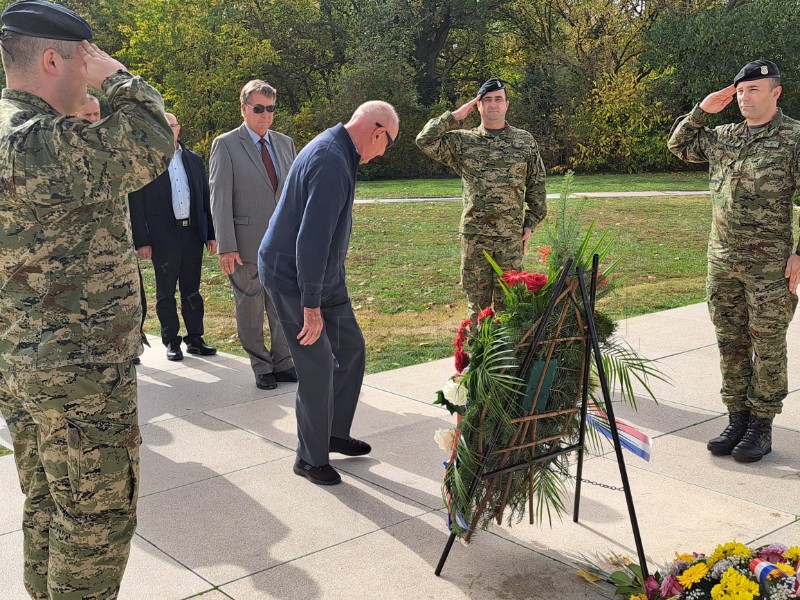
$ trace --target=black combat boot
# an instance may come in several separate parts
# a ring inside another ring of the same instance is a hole
[[[732,455],[735,460],[739,462],[756,462],[771,452],[771,432],[772,418],[761,418],[752,416],[745,435],[732,451]]]
[[[730,455],[734,449],[744,436],[750,421],[750,411],[738,411],[729,413],[729,423],[721,435],[709,441],[706,447],[712,454],[722,456]]]

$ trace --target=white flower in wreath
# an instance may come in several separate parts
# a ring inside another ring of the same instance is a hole
[[[462,406],[466,404],[467,400],[467,391],[465,387],[458,382],[456,382],[451,379],[442,387],[442,392],[446,400],[452,404],[458,406]]]
[[[456,439],[456,433],[455,429],[447,429],[439,428],[434,434],[434,440],[440,449],[447,452],[452,452]]]

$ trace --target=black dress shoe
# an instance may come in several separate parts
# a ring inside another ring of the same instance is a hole
[[[714,455],[723,456],[731,455],[732,451],[743,438],[750,422],[750,412],[746,410],[729,413],[729,424],[719,436],[710,440],[707,445],[707,449]]]
[[[177,338],[171,341],[170,341],[167,347],[167,359],[171,361],[182,361],[184,358],[181,348],[180,344],[181,344],[180,338]]]
[[[289,369],[277,372],[273,372],[274,377],[277,382],[297,382],[298,380],[296,371],[294,367],[290,367]]]
[[[371,450],[371,446],[365,442],[351,437],[346,439],[343,438],[331,437],[329,443],[329,451],[350,456],[360,456],[368,454]]]
[[[275,377],[272,373],[255,375],[256,385],[259,389],[271,390],[277,388],[277,383]]]
[[[319,467],[315,467],[298,458],[293,466],[293,470],[295,474],[302,476],[308,479],[313,483],[320,485],[335,485],[341,483],[341,478],[337,471],[328,464]]]
[[[184,342],[187,346],[187,352],[191,354],[196,354],[204,356],[209,356],[214,355],[218,352],[216,348],[206,344],[201,336],[188,336],[184,338]]]

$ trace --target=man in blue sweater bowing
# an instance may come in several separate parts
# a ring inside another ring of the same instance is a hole
[[[259,249],[259,276],[274,304],[285,333],[298,377],[296,412],[299,440],[294,472],[319,485],[336,485],[342,480],[329,461],[329,451],[354,457],[371,452],[370,444],[350,437],[350,430],[362,384],[365,364],[365,343],[353,312],[345,281],[345,262],[352,224],[352,210],[358,166],[382,155],[394,142],[399,130],[399,118],[391,104],[372,100],[359,106],[346,125],[339,124],[318,135],[298,155],[289,171],[282,194]]]

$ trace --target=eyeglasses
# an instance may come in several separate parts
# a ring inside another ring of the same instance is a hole
[[[266,106],[265,105],[257,104],[253,105],[245,103],[248,106],[250,106],[255,114],[261,114],[265,112],[274,113],[276,109],[275,104]]]
[[[386,136],[387,140],[387,145],[386,147],[387,149],[393,146],[394,142],[394,139],[388,134],[388,130],[382,125],[376,121],[375,125],[380,128],[384,128],[384,132]]]

